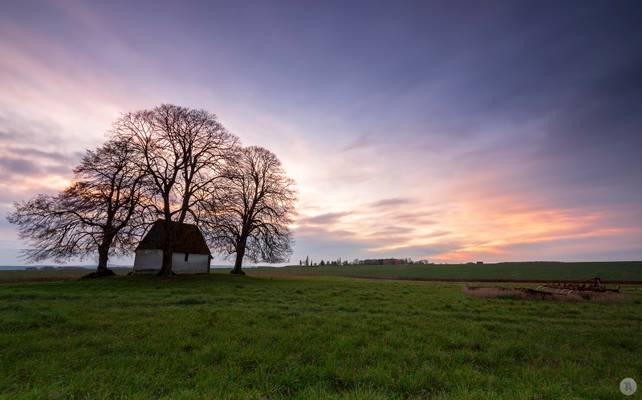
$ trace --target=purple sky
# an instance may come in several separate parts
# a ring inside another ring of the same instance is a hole
[[[74,164],[84,149],[97,146],[118,114],[167,102],[210,110],[246,144],[264,145],[275,152],[298,184],[300,195],[294,261],[309,255],[315,259],[392,256],[439,261],[574,260],[642,260],[642,6],[639,1],[489,2],[344,2],[137,2],[9,1],[0,7],[0,264],[19,263],[18,252],[23,245],[4,218],[13,201],[60,189],[69,182]]]

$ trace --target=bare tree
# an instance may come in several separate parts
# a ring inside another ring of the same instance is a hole
[[[79,166],[75,168],[75,180],[69,187],[57,195],[40,195],[26,202],[15,204],[15,209],[8,217],[9,221],[18,226],[19,236],[30,241],[31,247],[24,251],[26,258],[31,261],[50,259],[61,261],[73,257],[83,258],[90,254],[98,253],[97,276],[110,275],[114,273],[106,267],[110,253],[121,252],[131,249],[140,232],[141,192],[143,177],[131,161],[133,150],[126,142],[110,141],[94,151],[87,151]]]
[[[169,228],[169,221],[184,222],[199,222],[195,211],[207,192],[214,191],[229,160],[231,152],[236,148],[238,139],[227,131],[217,119],[215,115],[203,110],[196,110],[167,104],[152,109],[126,114],[114,126],[114,136],[132,144],[136,150],[136,160],[141,172],[148,176],[146,189],[149,199],[147,206],[153,210],[156,216],[164,219],[166,232],[163,247],[163,260],[159,275],[168,275],[172,273],[172,246],[175,238],[170,237],[174,231]]]
[[[215,201],[214,211],[208,222],[211,226],[206,231],[209,240],[219,249],[229,254],[235,254],[235,264],[232,273],[243,274],[242,268],[243,258],[247,257],[254,262],[264,262],[273,263],[286,261],[291,254],[292,236],[288,226],[293,221],[296,196],[293,180],[287,177],[278,158],[267,149],[254,146],[240,149],[236,162],[228,169],[224,185],[220,186]]]

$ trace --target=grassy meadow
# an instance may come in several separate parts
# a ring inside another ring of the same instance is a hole
[[[0,399],[110,399],[114,398],[155,399],[283,399],[621,399],[618,383],[626,376],[642,382],[642,287],[625,286],[630,302],[607,304],[472,298],[463,293],[461,283],[351,279],[340,277],[282,277],[260,276],[239,276],[220,273],[159,279],[150,276],[112,277],[99,280],[14,283],[0,284]]]
[[[31,281],[31,282],[46,281],[76,280],[94,271],[90,269],[81,267],[66,267],[62,268],[41,268],[34,270],[0,270],[0,284],[5,283],[13,283]],[[111,269],[117,274],[125,275],[131,271],[131,268],[124,268],[119,267]]]
[[[438,264],[424,265],[420,264],[402,265],[360,265],[311,267],[291,266],[280,268],[258,268],[256,272],[271,275],[294,275],[341,276],[370,278],[433,280],[498,280],[511,281],[532,280],[537,281],[560,280],[587,280],[596,277],[609,281],[633,281],[642,282],[642,261],[630,261],[626,262],[572,262],[568,263],[554,262],[517,262],[478,264]]]

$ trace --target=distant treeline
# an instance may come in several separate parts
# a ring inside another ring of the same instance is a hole
[[[344,260],[340,257],[334,260],[321,260],[317,262],[312,260],[307,256],[305,260],[299,260],[299,266],[327,266],[325,265],[333,266],[364,265],[393,265],[416,264],[430,264],[427,260],[414,261],[410,258],[392,258],[370,259],[362,259]]]

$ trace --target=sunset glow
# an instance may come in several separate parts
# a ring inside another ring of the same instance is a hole
[[[310,9],[299,3],[271,7],[262,2],[250,6],[218,5],[150,7],[126,2],[84,3],[49,2],[41,4],[14,2],[0,6],[0,232],[0,264],[22,263],[17,255],[22,245],[4,217],[14,201],[64,188],[73,177],[72,170],[84,150],[99,145],[119,114],[169,103],[210,110],[245,144],[267,146],[280,158],[299,189],[298,218],[293,227],[296,243],[293,259],[407,257],[442,262],[533,260],[626,260],[642,258],[642,68],[641,52],[629,49],[642,38],[640,27],[623,23],[620,30],[603,30],[578,22],[603,18],[599,4],[574,13],[556,9],[543,10],[547,26],[540,26],[527,15],[506,6],[470,7],[462,15],[465,23],[454,23],[452,10],[438,8],[380,14],[375,9],[346,8],[338,19],[335,8],[320,2]],[[551,31],[572,30],[558,42],[549,40]],[[508,36],[509,27],[523,25],[519,35]],[[370,24],[361,24],[360,12],[370,15]]]

